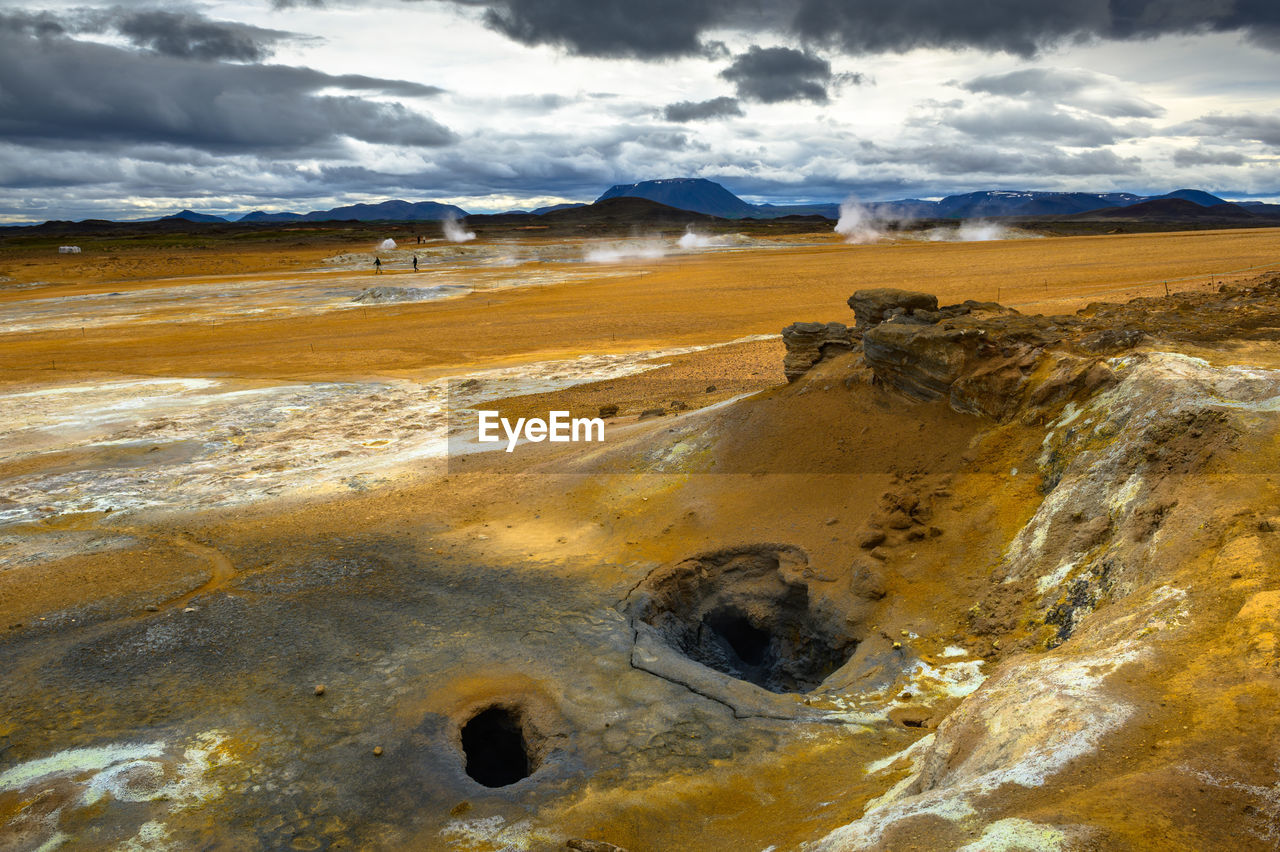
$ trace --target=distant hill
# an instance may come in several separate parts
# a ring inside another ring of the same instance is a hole
[[[1280,204],[1269,203],[1263,202],[1249,201],[1247,202],[1233,202],[1238,206],[1256,213],[1267,215],[1280,216]]]
[[[1204,207],[1213,207],[1227,202],[1223,199],[1201,190],[1187,189],[1181,189],[1173,192],[1158,196],[1151,196],[1146,200],[1171,199],[1181,199],[1190,201]]]
[[[1216,204],[1205,206],[1186,198],[1164,196],[1121,207],[1104,208],[1073,215],[1071,219],[1094,220],[1162,221],[1188,222],[1258,220],[1264,224],[1270,217],[1221,200]]]
[[[755,206],[744,201],[717,183],[704,179],[675,178],[648,181],[632,184],[613,186],[596,199],[596,203],[620,197],[643,198],[677,209],[701,213],[722,218],[749,218],[757,213]]]
[[[935,218],[953,218],[957,219],[1020,216],[1067,215],[1105,207],[1123,206],[1141,201],[1143,197],[1127,193],[1093,193],[1002,190],[987,190],[958,195],[948,196],[937,203]]]
[[[391,200],[375,204],[357,204],[301,214],[291,213],[278,213],[272,214],[256,211],[242,217],[237,221],[250,222],[273,222],[304,221],[308,222],[331,221],[437,221],[448,218],[463,218],[467,216],[467,212],[456,206],[431,201],[411,202],[400,200]]]
[[[869,202],[862,205],[875,217],[888,220],[897,219],[901,220],[906,219],[939,218],[938,202],[918,199],[903,199],[903,200],[879,202]],[[838,205],[836,215],[838,218]]]
[[[824,203],[789,205],[762,204],[757,205],[747,202],[716,182],[699,178],[669,178],[614,186],[598,197],[597,202],[620,197],[644,198],[678,209],[691,211],[726,219],[762,218],[767,219],[795,216],[816,215],[835,220],[839,215],[839,203]]]
[[[543,215],[547,213],[587,206],[585,203],[566,203],[555,205],[540,207],[530,211],[532,215]]]
[[[1117,210],[1152,201],[1174,200],[1187,202],[1203,208],[1215,207],[1228,202],[1202,190],[1182,189],[1164,195],[1156,196],[1142,196],[1130,193],[1053,192],[1018,190],[985,190],[949,196],[937,201],[914,199],[886,202],[875,202],[863,205],[874,214],[886,218],[944,218],[965,219],[980,218],[1073,216],[1098,210]],[[1188,208],[1169,208],[1181,215],[1195,215],[1194,211],[1187,213]],[[1219,216],[1235,214],[1220,211]],[[1165,208],[1155,207],[1157,212]]]
[[[835,220],[839,218],[839,204],[835,203],[817,204],[781,205],[765,204],[753,205],[756,211],[752,218],[787,218],[797,216],[818,216],[829,219]]]
[[[559,223],[587,224],[604,223],[612,224],[626,222],[655,225],[681,225],[702,222],[711,222],[718,218],[723,218],[681,209],[648,199],[628,197],[616,197],[600,200],[590,205],[553,211],[540,217],[544,221]]]
[[[161,217],[155,221],[181,220],[185,221],[203,223],[225,223],[229,221],[228,219],[214,215],[197,213],[190,210],[184,209],[178,213],[163,217]]]
[[[295,213],[267,213],[263,211],[254,211],[240,217],[237,221],[242,222],[275,222],[298,221],[303,219],[303,215]]]

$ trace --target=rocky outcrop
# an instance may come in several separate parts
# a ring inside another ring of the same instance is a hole
[[[786,351],[784,362],[784,371],[788,381],[794,381],[822,360],[835,354],[852,350],[855,344],[850,329],[842,323],[797,322],[783,329],[782,336]]]
[[[856,329],[870,328],[896,316],[911,315],[917,311],[926,313],[938,311],[938,302],[936,296],[919,292],[888,288],[876,288],[856,291],[849,299],[848,304],[855,314]]]
[[[888,289],[859,290],[849,300],[857,319],[853,330],[837,323],[796,323],[783,331],[787,352],[784,368],[789,381],[794,381],[832,352],[861,347],[862,360],[877,382],[921,401],[946,399],[955,410],[1003,421],[1015,416],[1040,420],[1071,399],[1091,394],[1115,380],[1106,359],[1157,340],[1210,340],[1263,335],[1280,294],[1279,279],[1243,289],[1222,288],[1214,292],[1136,299],[1124,305],[1092,305],[1072,316],[1027,316],[995,303],[970,301],[942,307],[928,294]]]
[[[864,357],[878,379],[917,399],[924,400],[936,399],[947,394],[953,384],[991,345],[982,329],[899,323],[885,323],[870,329],[863,336]]]
[[[878,380],[914,398],[924,401],[946,397],[955,410],[1004,420],[1021,404],[1023,389],[1046,347],[1063,338],[1067,328],[1075,324],[1072,320],[1025,316],[996,304],[971,302],[942,308],[924,316],[919,310],[909,317],[900,315],[863,332],[863,356]]]

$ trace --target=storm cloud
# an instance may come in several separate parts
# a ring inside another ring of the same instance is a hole
[[[231,21],[214,20],[194,10],[130,9],[118,5],[102,9],[78,8],[61,13],[20,11],[0,12],[0,32],[47,38],[63,35],[118,33],[135,46],[174,57],[213,61],[261,62],[271,55],[277,43],[296,37],[292,33]]]
[[[0,136],[32,144],[52,142],[100,146],[106,143],[164,143],[211,150],[309,150],[347,137],[373,143],[437,146],[455,142],[455,134],[434,119],[400,104],[376,101],[353,95],[320,95],[323,89],[374,90],[425,95],[439,90],[402,82],[351,75],[328,75],[314,70],[281,66],[192,62],[164,55],[147,56],[112,46],[63,38],[37,38],[0,33],[0,73],[5,97],[0,103]]]
[[[528,45],[545,44],[559,46],[573,53],[586,56],[623,56],[643,58],[662,58],[698,54],[706,50],[700,39],[701,33],[721,20],[732,7],[730,0],[588,0],[503,0],[488,5],[484,18],[488,26],[514,40]]]
[[[289,37],[288,33],[233,22],[215,21],[195,13],[152,10],[130,12],[118,9],[113,10],[118,17],[114,23],[115,29],[136,45],[170,56],[206,60],[230,60],[246,62],[259,62],[269,57],[276,42]]]
[[[828,100],[827,84],[834,78],[828,61],[807,52],[784,47],[762,48],[753,44],[746,52],[735,57],[733,63],[719,75],[734,84],[739,98],[766,103],[803,100],[825,104]]]
[[[734,27],[756,32],[782,31],[812,43],[841,48],[852,53],[903,52],[917,48],[973,48],[1031,57],[1047,47],[1092,39],[1113,40],[1147,39],[1163,35],[1237,31],[1270,49],[1280,49],[1280,6],[1267,0],[1144,0],[1028,3],[1023,0],[978,0],[968,3],[938,3],[934,0],[901,0],[892,4],[874,0],[788,0],[767,4],[737,4],[724,0],[500,0],[453,0],[458,3],[485,6],[488,26],[522,43],[554,45],[580,55],[661,58],[700,53],[704,33],[715,28]]]
[[[740,117],[744,115],[739,102],[735,98],[723,96],[700,102],[683,101],[671,104],[664,108],[663,115],[667,121],[682,123],[728,117]]]

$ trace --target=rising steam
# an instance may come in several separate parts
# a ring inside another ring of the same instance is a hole
[[[1003,240],[1010,239],[1013,235],[1009,228],[997,223],[980,220],[963,221],[957,228],[934,228],[927,233],[928,241],[963,242],[974,242]]]
[[[1034,239],[1039,239],[1040,235],[1011,228],[1004,225],[979,219],[961,222],[957,228],[935,227],[923,235],[926,240],[937,242],[971,242]]]
[[[584,252],[584,260],[593,263],[617,263],[629,260],[655,260],[666,256],[666,249],[661,242],[650,240],[633,240],[624,242],[599,246],[588,249]]]
[[[885,236],[874,216],[854,198],[850,197],[840,205],[840,217],[835,227],[835,232],[844,236],[847,243],[858,244],[871,243],[879,240]]]
[[[386,238],[379,246],[379,250],[393,250],[397,248],[396,242],[390,238]]]
[[[700,235],[693,232],[690,225],[679,239],[677,243],[680,249],[687,250],[691,250],[710,247],[712,245],[712,241],[710,237]]]
[[[476,235],[474,232],[466,231],[461,225],[456,218],[451,217],[447,217],[442,220],[443,231],[445,238],[451,242],[456,243],[463,243],[475,239]]]

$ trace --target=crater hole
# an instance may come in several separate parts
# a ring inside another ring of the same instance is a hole
[[[482,785],[491,788],[505,787],[528,777],[535,768],[520,717],[509,708],[495,706],[484,710],[472,717],[461,729],[461,742],[466,761],[466,774]]]
[[[784,546],[760,545],[722,551],[693,558],[651,575],[638,589],[630,612],[655,629],[665,644],[704,666],[776,693],[810,692],[849,659],[857,645],[840,610],[826,602],[814,603],[798,565],[797,550]]]

